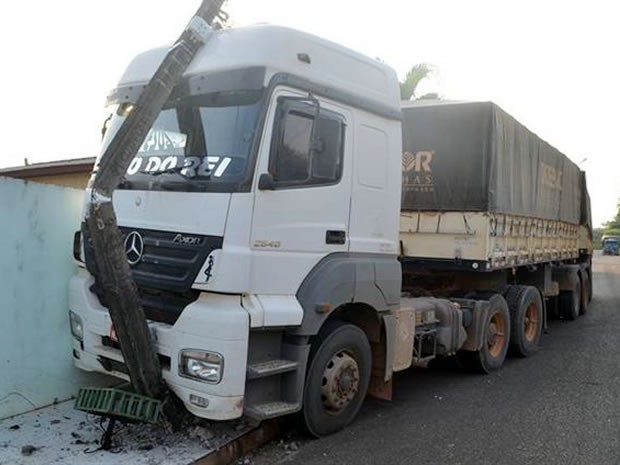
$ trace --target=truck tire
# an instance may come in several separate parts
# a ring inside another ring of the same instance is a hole
[[[513,285],[505,292],[505,297],[509,307],[510,313],[511,330],[509,348],[509,354],[521,357],[527,357],[537,350],[542,331],[543,323],[543,304],[540,294],[536,288],[532,286]]]
[[[587,312],[590,299],[590,290],[589,277],[587,271],[584,270],[581,274],[581,292],[580,307],[579,314],[584,316]]]
[[[510,336],[510,315],[508,305],[505,298],[498,294],[494,294],[489,300],[489,309],[485,320],[484,327],[485,328],[481,348],[477,351],[468,351],[462,350],[457,353],[457,361],[462,368],[471,372],[487,374],[502,367],[505,360],[508,348]]]
[[[574,321],[579,317],[581,305],[581,283],[577,273],[571,273],[569,278],[570,282],[570,290],[564,290],[559,293],[559,303],[560,313],[563,318],[570,321]]]
[[[305,383],[302,414],[304,426],[311,435],[319,437],[339,431],[351,423],[359,411],[366,396],[370,379],[372,362],[370,344],[364,332],[357,326],[339,321],[327,322],[311,346],[310,362]]]

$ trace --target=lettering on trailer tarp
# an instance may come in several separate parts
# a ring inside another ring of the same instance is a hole
[[[541,184],[552,189],[556,189],[562,192],[562,171],[551,166],[543,162],[540,163],[541,169]]]
[[[419,151],[414,154],[411,152],[404,152],[402,160],[403,192],[419,192],[423,193],[434,192],[434,184],[432,172],[432,164],[435,153],[434,149],[433,151]]]

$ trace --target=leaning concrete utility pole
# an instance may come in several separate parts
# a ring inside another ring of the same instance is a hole
[[[117,133],[104,152],[92,181],[92,193],[88,209],[87,224],[92,241],[96,266],[96,279],[102,289],[133,387],[137,393],[154,398],[162,398],[167,390],[163,384],[159,362],[151,342],[151,337],[139,296],[127,259],[112,202],[113,193],[123,178],[131,162],[170,95],[201,46],[208,41],[212,32],[211,25],[216,18],[225,19],[225,14],[220,10],[225,0],[204,0],[186,28],[167,54]]]

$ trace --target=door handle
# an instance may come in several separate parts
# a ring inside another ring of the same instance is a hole
[[[346,240],[346,232],[341,230],[329,230],[327,231],[326,232],[326,241],[325,239],[326,244],[345,244]]]

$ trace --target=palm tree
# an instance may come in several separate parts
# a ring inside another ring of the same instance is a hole
[[[431,75],[435,72],[433,65],[426,63],[420,63],[413,66],[408,72],[404,81],[400,83],[401,100],[410,100],[416,97],[415,93],[416,89],[420,82]]]

